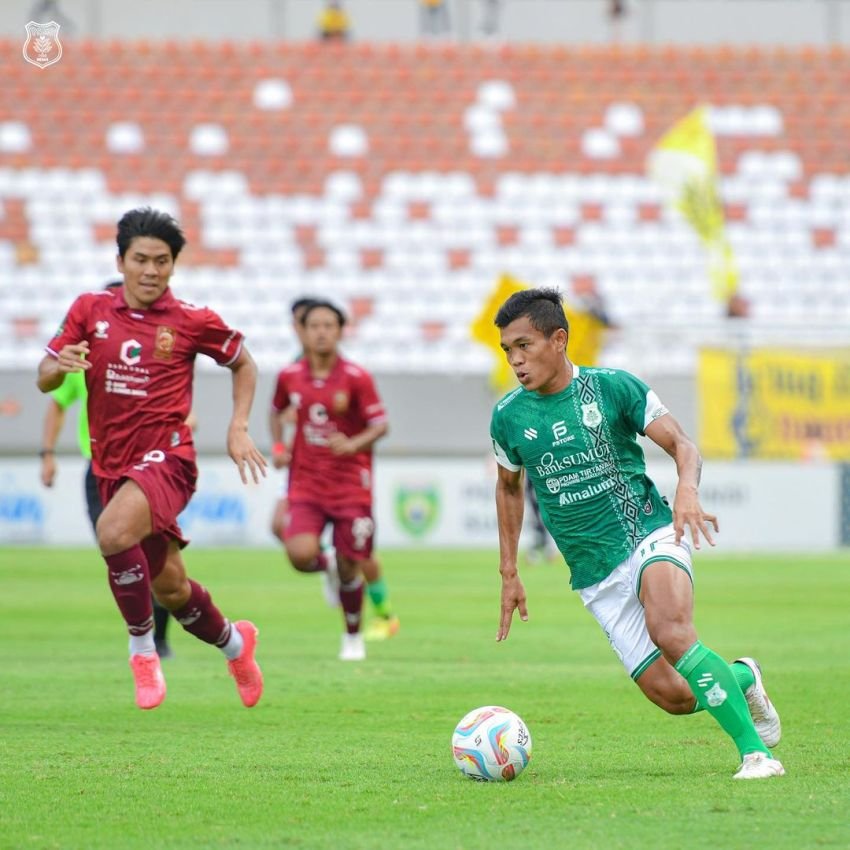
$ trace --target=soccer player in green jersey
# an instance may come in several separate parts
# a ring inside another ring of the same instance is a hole
[[[647,698],[672,715],[706,710],[733,740],[742,760],[735,779],[757,779],[784,775],[783,766],[768,750],[780,741],[780,718],[764,690],[759,665],[750,657],[728,663],[699,640],[694,627],[691,552],[686,530],[698,550],[702,538],[714,546],[710,525],[717,531],[717,519],[703,511],[697,494],[702,462],[696,447],[650,388],[626,371],[575,366],[567,357],[568,325],[557,289],[529,289],[514,294],[500,307],[494,322],[500,328],[502,348],[521,385],[495,405],[490,432],[498,466],[496,501],[500,543],[501,613],[497,641],[507,639],[515,609],[527,621],[526,595],[517,569],[517,552],[523,517],[523,469],[535,488],[544,521],[571,569],[571,585],[602,627],[625,668]],[[648,436],[676,461],[678,482],[672,511],[646,474],[643,452],[635,436]]]

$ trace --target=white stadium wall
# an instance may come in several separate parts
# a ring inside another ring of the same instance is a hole
[[[842,494],[842,467],[830,464],[738,463],[706,463],[701,491],[704,508],[720,517],[717,552],[762,551],[828,551],[842,545],[842,502],[848,503],[847,493]],[[411,459],[379,458],[376,470],[376,516],[379,548],[497,547],[497,537],[493,491],[496,472],[493,460],[481,459]],[[38,462],[30,459],[3,459],[0,463],[0,544],[93,545],[82,490],[84,465],[79,458],[61,458],[58,482],[50,491],[40,486]],[[243,487],[228,458],[202,458],[198,491],[180,522],[196,546],[273,547],[268,527],[281,479],[276,472],[258,486]],[[668,498],[676,482],[673,462],[652,462],[648,471]],[[843,475],[845,491],[850,476]]]

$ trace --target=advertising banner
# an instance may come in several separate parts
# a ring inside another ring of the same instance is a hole
[[[699,354],[699,444],[704,457],[721,459],[750,458],[781,460],[850,460],[850,349],[828,353],[808,353],[766,348],[740,352],[706,349]]]

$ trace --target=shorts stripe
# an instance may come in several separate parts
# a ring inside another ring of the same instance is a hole
[[[643,574],[644,570],[650,565],[657,562],[668,562],[681,569],[687,573],[693,585],[693,579],[689,566],[673,557],[666,555],[658,555],[650,558],[642,564],[638,576],[636,586],[636,594],[639,599],[640,595]]]
[[[644,659],[630,674],[631,678],[636,681],[650,665],[656,661],[661,655],[661,651],[657,648]]]

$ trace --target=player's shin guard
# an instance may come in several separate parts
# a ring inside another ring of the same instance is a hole
[[[355,634],[360,631],[364,592],[364,579],[358,575],[354,581],[340,585],[339,593],[340,603],[345,620],[347,634]]]
[[[675,664],[675,669],[685,678],[701,707],[705,709],[734,741],[741,756],[754,752],[769,752],[762,742],[753,724],[746,700],[728,663],[697,640]]]
[[[129,633],[134,636],[144,635],[153,628],[153,616],[148,562],[141,546],[138,544],[122,552],[104,557],[108,568],[108,577],[111,590],[120,611],[127,625]]]
[[[205,642],[220,647],[226,644],[231,634],[231,626],[229,622],[221,613],[212,601],[209,592],[202,586],[190,579],[191,594],[186,603],[180,608],[172,611],[172,614],[185,630]]]

